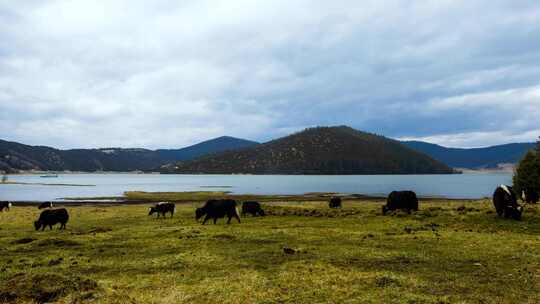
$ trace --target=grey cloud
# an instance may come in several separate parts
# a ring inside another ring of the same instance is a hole
[[[178,147],[216,136],[230,135],[265,141],[313,125],[344,124],[393,137],[422,138],[457,146],[475,146],[536,138],[535,107],[540,105],[540,97],[535,93],[540,82],[540,43],[535,39],[540,33],[540,5],[535,1],[450,1],[422,2],[398,1],[336,1],[330,2],[288,1],[190,1],[174,5],[166,1],[147,3],[132,1],[46,2],[36,3],[7,2],[0,4],[0,21],[7,25],[0,28],[0,138],[30,143],[67,147],[117,146]]]

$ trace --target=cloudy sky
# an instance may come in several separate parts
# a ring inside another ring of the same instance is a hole
[[[228,135],[263,141],[316,125],[343,125],[396,138],[421,139],[449,146],[472,147],[519,141],[534,141],[540,134],[540,6],[539,0],[395,1],[279,1],[201,1],[22,1],[0,0],[0,138],[35,145],[47,145],[63,148],[86,147],[140,147],[153,148],[180,147],[217,136]]]

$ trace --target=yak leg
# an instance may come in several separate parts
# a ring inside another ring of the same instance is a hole
[[[207,215],[206,215],[203,221],[202,225],[203,225],[209,220],[209,216]]]
[[[219,218],[215,217],[213,220],[213,223],[216,224],[217,223],[217,219]]]

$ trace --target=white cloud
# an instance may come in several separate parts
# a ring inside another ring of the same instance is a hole
[[[450,134],[445,134],[421,137],[402,137],[398,140],[413,140],[424,141],[450,147],[472,148],[485,147],[496,145],[503,143],[518,142],[529,142],[537,140],[540,133],[540,128],[528,131],[515,133],[507,131],[479,132],[458,133]]]

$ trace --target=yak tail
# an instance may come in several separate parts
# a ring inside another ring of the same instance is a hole
[[[240,218],[239,208],[237,207],[235,207],[235,212],[238,218]]]
[[[8,204],[8,208],[11,208],[12,207],[12,203],[10,201]]]

